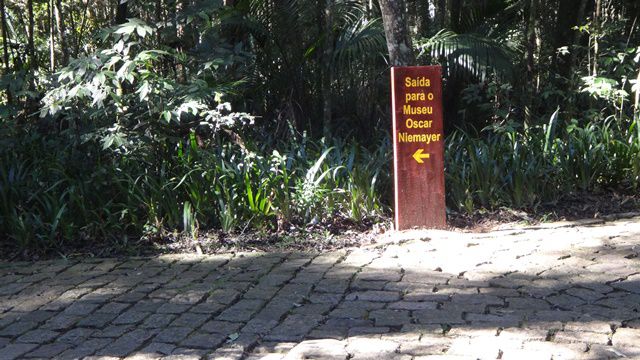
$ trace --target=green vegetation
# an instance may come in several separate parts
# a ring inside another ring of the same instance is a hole
[[[601,190],[618,190],[637,191],[640,177],[640,143],[637,130],[637,122],[621,125],[612,120],[582,125],[575,121],[562,127],[558,126],[558,114],[554,113],[548,124],[523,130],[498,126],[486,130],[485,137],[475,137],[463,132],[454,132],[448,140],[446,156],[449,204],[470,213],[477,207],[496,208],[502,206],[518,208],[533,208],[541,203],[557,202],[565,195],[574,193]]]
[[[7,150],[0,155],[0,203],[1,227],[19,247],[31,248],[81,245],[93,239],[104,239],[123,244],[143,235],[161,235],[164,230],[181,229],[195,237],[199,229],[221,228],[226,232],[250,227],[270,229],[283,228],[289,223],[304,224],[340,217],[357,222],[382,216],[386,209],[379,196],[389,184],[387,165],[389,146],[387,140],[381,140],[379,150],[373,153],[356,145],[336,142],[332,147],[303,138],[282,144],[281,152],[257,143],[247,144],[245,149],[221,140],[210,143],[205,149],[198,146],[196,136],[171,148],[162,150],[156,147],[141,148],[123,155],[104,151],[100,144],[75,142],[71,134],[60,134],[57,139],[28,136],[2,143]]]
[[[0,79],[0,238],[12,248],[42,251],[83,246],[96,242],[125,245],[142,237],[155,238],[177,231],[191,238],[211,229],[233,232],[249,230],[277,231],[319,223],[348,222],[355,224],[385,219],[390,214],[392,193],[389,92],[387,49],[377,1],[161,0],[0,0],[3,75]],[[470,1],[408,0],[408,26],[418,64],[442,64],[445,76],[446,176],[448,210],[471,213],[481,208],[533,209],[577,192],[609,191],[637,194],[640,181],[640,6],[633,0],[508,0]]]

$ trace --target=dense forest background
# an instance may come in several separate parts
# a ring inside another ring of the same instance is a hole
[[[3,74],[0,83],[0,235],[18,249],[54,249],[101,240],[116,244],[178,232],[194,238],[207,229],[277,231],[310,224],[370,223],[389,215],[391,192],[390,160],[389,59],[379,5],[376,0],[0,0]],[[583,192],[637,193],[640,176],[640,3],[632,0],[410,0],[400,3],[417,65],[439,64],[444,67],[447,199],[449,212],[472,213],[478,209],[509,208],[531,210]]]

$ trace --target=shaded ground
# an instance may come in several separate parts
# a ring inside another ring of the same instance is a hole
[[[484,358],[489,359],[597,359],[640,356],[640,217],[590,225],[544,224],[535,229],[512,228],[486,233],[466,233],[442,231],[387,233],[372,246],[317,253],[299,252],[243,253],[216,255],[166,255],[140,258],[0,263],[0,359],[28,358],[87,359],[372,359]]]
[[[492,211],[486,210],[475,211],[470,214],[462,212],[453,212],[448,215],[448,224],[454,229],[477,231],[490,231],[505,224],[517,223],[536,224],[553,221],[572,221],[586,219],[603,219],[608,220],[626,214],[640,215],[640,195],[610,192],[594,193],[588,193],[568,194],[554,202],[542,204],[534,208],[523,210],[516,210],[505,208]]]

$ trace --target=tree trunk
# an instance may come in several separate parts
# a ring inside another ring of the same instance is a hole
[[[601,17],[602,5],[601,0],[595,0],[594,28],[594,34],[593,38],[594,42],[593,70],[592,75],[597,77],[598,67],[599,43],[600,30],[601,26]]]
[[[128,15],[128,0],[117,0],[119,1],[117,6],[115,20],[116,24],[122,24],[126,22]]]
[[[6,17],[6,11],[5,7],[4,0],[0,0],[0,17],[1,27],[3,42],[3,59],[4,65],[5,75],[9,73],[10,69],[9,59],[8,36]],[[11,105],[13,101],[11,92],[9,84],[7,84],[6,92],[7,100],[7,104]]]
[[[184,9],[184,1],[175,0],[175,8],[176,14],[175,18],[176,30],[176,49],[179,53],[183,53],[185,49],[189,47],[185,43],[185,27],[183,21],[178,22],[180,15]],[[186,72],[184,64],[177,62],[177,81],[181,83],[186,83]]]
[[[446,0],[432,0],[434,1],[435,9],[435,22],[438,29],[439,30],[446,28]]]
[[[28,50],[27,50],[29,57],[29,65],[31,70],[35,70],[37,67],[37,62],[35,54],[34,37],[34,21],[33,4],[33,0],[27,0],[28,24]]]
[[[75,48],[75,56],[79,55],[80,47],[81,47],[84,35],[84,31],[87,21],[88,16],[89,17],[90,13],[89,8],[89,4],[92,0],[83,0],[85,1],[83,9],[79,32],[77,36],[77,40]]]
[[[535,91],[535,72],[536,36],[536,24],[537,18],[538,0],[530,0],[529,4],[527,24],[526,41],[526,73],[525,92],[527,95],[525,109],[525,124],[530,123],[532,112],[532,108]]]
[[[461,16],[461,12],[462,0],[449,0],[449,26],[452,31],[456,32],[460,32]]]
[[[406,66],[415,65],[416,61],[411,42],[408,32],[405,13],[405,4],[403,0],[379,0],[381,10],[387,45],[389,53],[389,57],[391,66]]]
[[[69,50],[67,46],[66,39],[66,27],[64,21],[64,15],[62,11],[62,5],[61,0],[56,0],[55,3],[56,25],[57,29],[58,39],[63,56],[62,63],[63,66],[68,64],[69,56]]]
[[[163,7],[162,0],[155,0],[155,19],[156,23],[160,24],[163,20]],[[161,31],[156,31],[156,41],[158,45],[159,47],[162,41],[161,35]]]
[[[49,39],[50,61],[50,70],[52,73],[55,69],[55,34],[54,15],[54,11],[53,0],[49,0],[48,3],[49,28]]]
[[[527,78],[530,86],[535,76],[535,64],[536,42],[536,25],[538,4],[538,0],[531,0],[529,9],[527,25],[527,40],[526,42],[527,46],[526,57],[527,74]]]
[[[333,26],[333,0],[325,0],[324,17],[324,32],[323,55],[322,59],[324,75],[322,79],[322,90],[321,88],[323,103],[323,135],[327,141],[331,134],[332,106],[332,96],[331,87],[333,80],[333,49],[334,45]]]
[[[1,27],[3,42],[3,61],[5,70],[5,74],[9,72],[9,56],[8,35],[6,19],[6,11],[5,7],[4,0],[0,0],[0,15]]]

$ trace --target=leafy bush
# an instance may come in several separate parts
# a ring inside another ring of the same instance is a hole
[[[222,130],[227,130],[252,123],[254,118],[248,114],[231,112],[230,104],[222,102],[222,87],[213,70],[218,65],[226,63],[223,59],[215,58],[200,65],[198,69],[180,81],[155,69],[163,68],[168,63],[186,65],[178,52],[150,48],[145,39],[154,33],[154,29],[138,19],[129,19],[127,23],[103,30],[101,37],[105,48],[90,55],[76,59],[58,73],[57,80],[43,98],[40,115],[85,131],[84,138],[99,138],[105,148],[118,148],[122,151],[133,151],[137,147],[150,144],[157,145],[192,132],[197,132],[202,136],[214,136]]]

